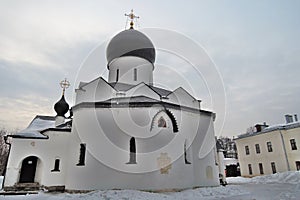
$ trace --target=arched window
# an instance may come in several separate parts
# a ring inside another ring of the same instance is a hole
[[[134,72],[134,81],[137,81],[137,69],[135,67]]]
[[[158,127],[162,128],[166,128],[167,126],[166,127],[166,122],[164,118],[162,117],[160,117],[158,121]]]
[[[184,147],[184,156],[185,164],[191,164],[191,162],[189,160],[189,156],[187,150],[187,140],[185,140]]]
[[[81,145],[80,143],[80,150],[79,161],[77,165],[77,166],[81,166],[85,165],[85,160],[86,148],[86,144],[82,143]]]
[[[137,164],[136,159],[136,147],[135,138],[133,137],[131,137],[129,144],[129,148],[130,152],[129,157],[129,162],[125,164]]]
[[[60,169],[59,170],[60,163],[60,159],[55,159],[54,168],[55,169],[51,170],[51,172],[58,171],[59,173]]]
[[[166,122],[165,117],[168,117],[170,121],[170,125],[172,125],[173,132],[175,133],[179,131],[178,128],[177,122],[173,113],[167,109],[163,109],[165,110],[160,110],[160,111],[156,113],[152,119],[150,130],[151,132],[154,127],[158,127],[162,128],[162,127],[166,128],[167,127],[167,123]],[[161,114],[163,113],[167,115],[162,116]]]
[[[116,82],[120,81],[119,80],[119,69],[117,69],[116,74]]]

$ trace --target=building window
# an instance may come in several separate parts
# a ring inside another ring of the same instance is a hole
[[[129,144],[129,148],[130,152],[129,157],[129,162],[125,163],[128,164],[137,164],[136,159],[136,147],[135,138],[133,137],[131,137]]]
[[[162,117],[160,117],[158,121],[158,127],[162,128],[166,128],[166,122],[164,118]]]
[[[252,168],[251,164],[248,164],[249,175],[252,175],[253,174],[252,169]]]
[[[300,161],[296,161],[296,170],[299,171],[300,171]]]
[[[185,164],[191,164],[191,163],[188,158],[187,151],[187,142],[185,139],[184,148],[184,156]]]
[[[85,160],[86,148],[86,144],[82,143],[81,145],[80,143],[80,150],[79,161],[77,165],[77,166],[81,166],[85,165]]]
[[[134,81],[137,81],[137,69],[135,67],[134,72]]]
[[[290,139],[291,149],[293,150],[297,150],[297,147],[295,139]]]
[[[263,167],[262,163],[259,163],[259,168],[260,174],[264,174]]]
[[[116,74],[116,82],[120,81],[119,80],[119,69],[117,69]]]
[[[55,169],[51,170],[51,172],[58,171],[59,172],[60,171],[59,167],[60,163],[60,159],[55,159],[54,168]]]
[[[272,143],[271,142],[267,142],[267,146],[268,152],[273,152],[272,145]]]
[[[272,173],[275,174],[276,173],[276,169],[275,162],[271,162]]]
[[[255,144],[256,152],[258,154],[260,154],[260,148],[259,144]]]
[[[245,150],[247,156],[248,155],[250,154],[249,150],[249,146],[245,146]]]

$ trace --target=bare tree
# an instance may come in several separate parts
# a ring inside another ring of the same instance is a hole
[[[9,152],[9,144],[8,146],[5,142],[5,140],[4,136],[8,134],[8,132],[5,128],[1,128],[0,131],[0,175],[4,175],[5,170],[6,166],[6,164]]]

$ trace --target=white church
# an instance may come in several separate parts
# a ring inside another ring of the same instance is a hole
[[[217,152],[215,145],[214,125],[215,113],[201,109],[200,102],[181,87],[171,91],[156,86],[153,82],[153,72],[155,68],[156,51],[152,41],[143,33],[134,29],[132,20],[130,28],[119,33],[111,39],[106,49],[107,67],[109,74],[107,79],[100,77],[89,82],[80,82],[75,92],[76,99],[73,107],[69,108],[64,96],[64,91],[61,98],[54,106],[57,116],[43,116],[37,115],[26,129],[7,137],[10,144],[10,150],[4,182],[4,190],[23,190],[27,188],[44,188],[50,190],[83,191],[114,189],[160,190],[179,189],[219,185],[219,174]],[[70,85],[65,79],[62,83],[63,91]],[[70,115],[66,116],[69,111]]]

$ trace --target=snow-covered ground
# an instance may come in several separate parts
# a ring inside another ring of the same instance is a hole
[[[16,196],[0,196],[0,200],[37,200],[41,199],[52,200],[75,200],[79,199],[88,200],[108,199],[112,200],[117,199],[141,199],[152,199],[156,200],[161,199],[171,200],[175,199],[211,199],[238,200],[236,199],[250,200],[257,199],[255,200],[293,199],[300,199],[300,171],[296,172],[290,172],[280,173],[252,178],[244,178],[240,177],[230,178],[227,179],[229,185],[226,186],[191,189],[179,192],[159,193],[146,192],[131,190],[115,190],[97,191],[85,194],[74,194],[62,193],[58,194],[44,193],[40,193],[36,195]]]

